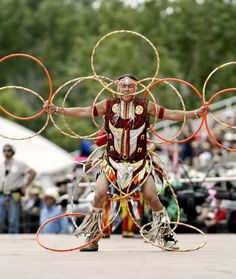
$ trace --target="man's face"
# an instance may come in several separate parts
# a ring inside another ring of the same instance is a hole
[[[11,146],[6,145],[6,146],[3,147],[3,154],[6,159],[10,159],[13,155],[13,151]]]
[[[134,95],[129,95],[136,92],[136,81],[132,79],[129,77],[125,77],[120,80],[119,80],[117,92],[121,93],[125,95],[118,95],[118,97],[122,100],[126,102],[130,102],[134,97]]]
[[[52,207],[55,203],[55,201],[52,197],[46,196],[44,198],[44,202],[47,208],[48,208]]]

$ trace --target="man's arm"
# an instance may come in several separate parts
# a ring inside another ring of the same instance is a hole
[[[24,185],[22,185],[20,189],[22,194],[24,194],[26,190],[26,189],[31,183],[35,177],[37,173],[36,172],[34,169],[29,169],[26,174],[26,181]]]
[[[95,108],[92,108],[92,106],[82,107],[81,107],[61,108],[56,106],[53,104],[48,105],[48,103],[47,102],[44,106],[46,109],[46,111],[50,111],[52,113],[56,113],[62,115],[69,116],[75,118],[92,118],[92,111],[93,109],[94,116],[101,116],[105,114],[106,110],[106,100],[104,100],[96,104]]]
[[[198,118],[208,113],[209,110],[208,110],[207,106],[203,106],[196,110],[191,111],[171,110],[164,108],[160,107],[160,106],[155,104],[154,102],[150,101],[148,104],[148,114],[150,114],[152,116],[156,116],[164,120],[183,121],[185,117],[188,119]]]

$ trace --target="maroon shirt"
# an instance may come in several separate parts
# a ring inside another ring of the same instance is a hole
[[[122,101],[118,98],[107,100],[106,108],[105,121],[105,129],[108,135],[107,146],[106,150],[108,155],[113,159],[118,161],[122,160],[130,162],[137,161],[141,160],[145,158],[147,153],[147,129],[149,126],[149,118],[147,114],[147,100],[143,99],[134,98],[133,103],[133,118],[131,117],[127,118],[129,113],[129,108],[131,104],[124,102],[122,106],[123,108],[122,114],[122,118],[119,112],[121,108],[121,103]]]

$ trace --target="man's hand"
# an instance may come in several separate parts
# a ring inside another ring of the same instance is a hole
[[[195,110],[194,114],[194,118],[199,118],[203,116],[208,114],[210,110],[209,106],[207,105],[209,104],[205,104],[202,106],[197,110]]]
[[[20,190],[23,196],[25,194],[27,187],[28,187],[35,177],[37,173],[36,172],[34,169],[30,169],[27,173],[26,175],[27,175],[26,181],[27,179],[27,181],[21,185]]]
[[[55,113],[57,108],[52,102],[50,105],[48,99],[43,106],[43,108],[44,108],[46,112],[50,112],[51,114]]]
[[[28,186],[28,185],[25,184],[20,187],[20,192],[22,196],[24,196],[26,192],[26,190]]]

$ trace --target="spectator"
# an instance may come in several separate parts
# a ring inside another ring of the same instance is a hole
[[[207,142],[202,143],[202,152],[200,153],[198,159],[199,157],[199,165],[202,166],[207,166],[211,163],[213,155],[212,154],[211,149],[212,147],[210,143],[206,141]]]
[[[28,197],[23,204],[23,217],[25,225],[24,232],[27,233],[36,233],[38,228],[39,228],[39,221],[40,215],[41,201],[40,196],[42,193],[42,188],[39,186],[33,186],[28,192]]]
[[[14,147],[8,143],[3,146],[3,150],[5,161],[0,164],[0,233],[5,232],[6,228],[5,224],[6,218],[8,223],[8,233],[19,233],[20,225],[21,201],[21,196],[25,194],[25,190],[30,184],[36,175],[35,171],[24,163],[16,160],[13,158],[15,153]]]
[[[54,188],[50,188],[45,191],[43,198],[44,204],[41,210],[40,215],[40,224],[44,223],[47,220],[62,214],[64,213],[61,208],[61,206],[57,205],[57,200],[58,202],[59,196],[57,190]],[[45,226],[41,232],[43,233],[52,234],[64,234],[69,233],[69,223],[67,218],[65,217],[66,218],[61,218],[53,221],[49,223]]]
[[[86,139],[82,139],[80,143],[80,148],[81,152],[80,156],[84,157],[88,157],[92,151],[91,145],[90,141]]]
[[[221,207],[222,200],[216,199],[216,207],[211,211],[212,213],[212,218],[207,218],[205,221],[205,223],[208,229],[208,232],[216,232],[217,225],[221,223],[226,223],[227,219],[227,211],[226,209]]]
[[[68,193],[68,187],[72,182],[74,178],[72,174],[67,174],[66,176],[58,178],[55,183],[56,187],[57,187],[59,196],[62,196]]]
[[[182,161],[186,161],[184,160],[188,159],[190,163],[190,165],[192,165],[193,149],[192,145],[192,141],[186,141],[188,142],[184,142],[181,146],[180,154],[179,154],[181,162]],[[182,137],[181,135],[180,140],[184,139],[188,137],[193,133],[191,125],[188,122],[186,126],[185,125],[182,131]]]

